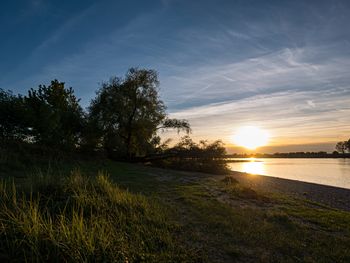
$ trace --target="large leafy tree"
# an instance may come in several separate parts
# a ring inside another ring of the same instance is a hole
[[[25,104],[28,114],[28,119],[30,124],[31,136],[33,142],[43,145],[65,149],[73,149],[79,142],[81,132],[83,123],[83,110],[79,104],[79,100],[75,97],[73,88],[65,88],[65,83],[53,80],[49,86],[41,85],[36,89],[29,89],[28,96],[24,97]]]
[[[102,136],[100,141],[104,148],[110,153],[121,156],[131,158],[138,155],[144,155],[148,153],[157,146],[160,142],[157,132],[161,129],[175,128],[179,131],[183,130],[189,133],[190,127],[186,120],[169,119],[165,111],[166,108],[162,100],[160,100],[158,92],[159,83],[156,71],[143,69],[131,68],[127,72],[124,78],[113,77],[107,82],[103,83],[101,87],[97,93],[97,97],[93,100],[89,109],[89,121],[97,124],[96,129]]]

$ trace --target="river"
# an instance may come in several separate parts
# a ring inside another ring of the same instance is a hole
[[[231,170],[261,175],[277,177],[314,183],[335,186],[350,189],[350,159],[340,158],[263,158],[249,158],[244,159],[238,158],[232,158],[233,162],[228,163]]]

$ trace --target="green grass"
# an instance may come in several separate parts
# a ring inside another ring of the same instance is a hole
[[[260,192],[253,188],[241,185],[231,177],[224,178],[213,175],[167,170],[133,164],[119,163],[108,161],[81,161],[77,163],[66,163],[60,166],[43,166],[39,169],[30,168],[25,175],[18,170],[13,174],[7,172],[0,186],[1,203],[0,210],[1,248],[0,257],[3,261],[14,260],[41,261],[96,262],[294,262],[350,262],[350,213],[328,207],[324,205],[287,195]]]
[[[30,185],[32,189],[28,192],[16,186],[14,182],[2,181],[0,185],[0,230],[1,256],[4,260],[23,261],[21,260],[40,262],[44,261],[93,262],[195,262],[200,259],[189,249],[184,247],[178,239],[179,226],[170,222],[159,204],[139,194],[134,194],[120,188],[111,182],[106,174],[100,173],[95,177],[90,178],[82,175],[79,170],[75,170],[65,178],[60,178],[39,174],[34,179],[35,184],[24,184],[25,190]]]

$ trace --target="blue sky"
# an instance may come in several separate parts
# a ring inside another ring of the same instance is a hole
[[[87,106],[101,82],[113,75],[122,76],[129,67],[136,66],[156,69],[159,73],[161,94],[171,116],[189,119],[192,125],[194,138],[222,139],[234,150],[230,137],[240,126],[253,125],[269,131],[271,135],[270,146],[260,151],[307,150],[332,150],[334,142],[350,138],[350,48],[350,1],[252,1],[192,1],[170,0],[148,1],[46,1],[42,0],[4,1],[0,2],[0,88],[12,90],[16,93],[23,93],[30,88],[46,83],[55,78],[65,82],[74,88],[83,105]]]

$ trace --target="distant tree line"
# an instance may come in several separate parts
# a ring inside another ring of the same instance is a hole
[[[159,95],[159,81],[156,71],[144,69],[130,68],[123,78],[113,77],[108,81],[101,84],[94,98],[86,110],[81,107],[80,101],[75,95],[73,88],[66,88],[65,83],[54,79],[49,86],[41,85],[36,89],[32,88],[24,95],[15,95],[10,91],[0,90],[0,141],[2,146],[18,144],[34,145],[43,148],[66,152],[94,153],[103,151],[109,158],[133,160],[150,155],[163,155],[169,153],[168,141],[162,142],[158,132],[170,129],[189,134],[191,130],[190,125],[187,120],[169,118],[166,112],[166,107]],[[194,143],[189,141],[189,137],[185,137],[180,144],[173,148],[172,154],[185,156],[184,152],[200,155],[205,150],[207,154],[211,149],[213,154],[224,152],[225,148],[217,142],[210,144],[200,142],[201,146],[196,148]]]
[[[247,158],[251,157],[260,158],[326,158],[333,157],[338,154],[334,153],[330,154],[324,151],[320,151],[316,152],[291,152],[281,153],[279,152],[271,154],[265,153],[244,154],[233,154],[227,155],[227,157],[234,158]]]

